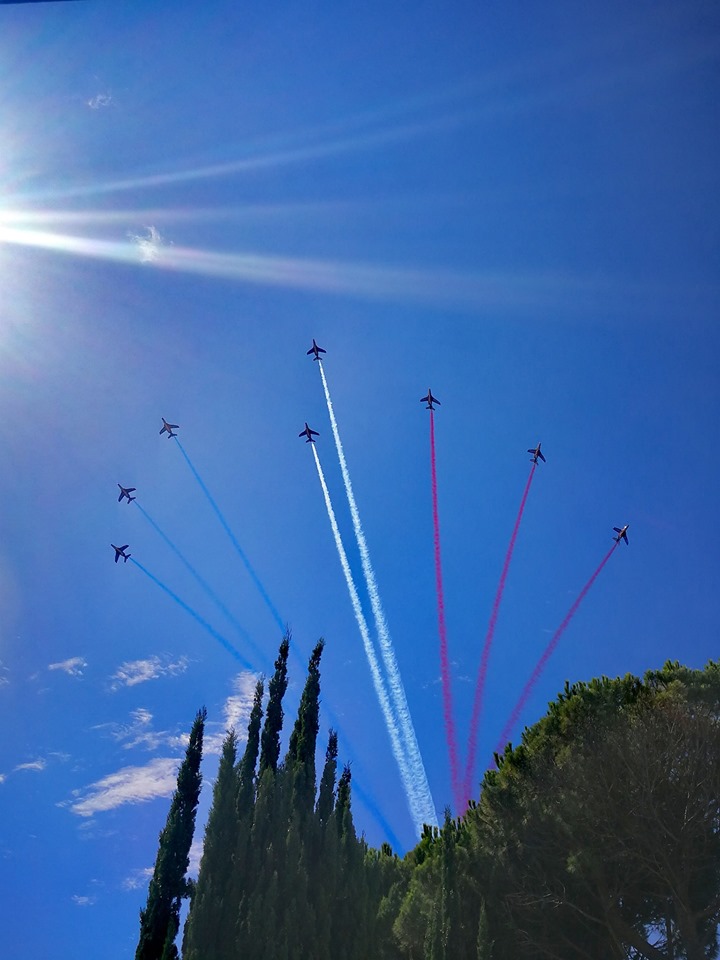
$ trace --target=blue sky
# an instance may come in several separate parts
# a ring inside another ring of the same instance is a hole
[[[430,385],[442,402],[435,419],[445,602],[459,744],[463,758],[479,656],[504,556],[529,469],[526,448],[541,440],[547,457],[533,480],[497,626],[479,740],[482,768],[535,662],[609,545],[613,526],[629,522],[630,548],[618,548],[578,612],[523,712],[522,723],[535,721],[565,681],[642,671],[676,658],[696,668],[717,655],[719,266],[718,123],[720,16],[712,3],[380,4],[340,7],[288,2],[249,12],[228,1],[87,2],[2,6],[0,23],[0,690],[7,725],[0,758],[7,957],[73,958],[102,944],[107,960],[133,957],[147,881],[185,736],[198,706],[207,705],[209,721],[202,822],[226,724],[244,725],[254,676],[132,563],[114,565],[109,543],[129,543],[134,557],[234,645],[255,671],[267,671],[280,641],[276,623],[173,441],[158,435],[161,415],[180,425],[180,439],[295,640],[287,714],[292,718],[310,648],[323,635],[323,741],[331,721],[340,725],[340,758],[353,761],[356,823],[372,843],[412,847],[415,832],[345,585],[310,448],[296,436],[306,420],[320,433],[317,448],[361,600],[373,624],[317,366],[304,354],[314,337],[327,351],[325,368],[374,570],[436,810],[452,802],[440,683],[427,413],[418,401]],[[139,502],[223,601],[262,653],[254,654],[136,507],[117,503],[117,482],[138,487]]]

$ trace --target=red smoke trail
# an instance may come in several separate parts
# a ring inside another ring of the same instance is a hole
[[[432,481],[432,502],[434,533],[434,551],[438,616],[444,718],[451,773],[451,783],[457,812],[461,810],[462,796],[459,780],[459,766],[455,728],[453,715],[450,666],[449,662],[445,616],[441,561],[439,521],[437,491],[436,459],[434,425],[434,415],[431,409],[430,414],[431,477]]]
[[[517,702],[501,734],[495,752],[500,753],[504,748],[517,721],[535,685],[552,654],[561,636],[569,624],[589,590],[619,544],[615,542],[583,588],[562,622],[551,639],[536,665]]]
[[[478,730],[491,646],[493,641],[501,602],[518,533],[536,466],[533,462],[527,481],[505,558],[486,634],[479,667],[471,718],[465,774],[463,803],[462,810],[466,808],[471,792],[471,786],[475,764]]]

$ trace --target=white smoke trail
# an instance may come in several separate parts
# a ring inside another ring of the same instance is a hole
[[[313,443],[312,449],[335,542],[350,596],[353,609],[360,632],[376,692],[390,737],[393,754],[398,765],[409,808],[418,836],[422,834],[423,822],[421,812],[418,808],[406,756],[403,752],[391,707],[375,651],[361,606],[339,530],[329,493],[316,448]]]
[[[413,786],[416,805],[421,812],[423,823],[438,825],[437,816],[412,721],[392,642],[382,606],[368,548],[355,499],[322,361],[320,360],[319,367],[333,433],[365,579],[378,635],[381,653],[387,674],[395,712],[402,734],[408,763],[412,772]]]

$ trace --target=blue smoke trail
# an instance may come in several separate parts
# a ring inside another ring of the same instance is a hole
[[[253,666],[244,658],[240,652],[205,620],[192,608],[182,600],[153,574],[134,558],[130,557],[131,562],[156,584],[183,609],[188,613],[236,659],[247,669],[254,670]]]
[[[383,815],[368,793],[360,785],[353,776],[351,783],[351,787],[352,793],[357,795],[367,808],[371,815],[383,829],[387,840],[394,852],[400,856],[404,856],[406,851],[402,846],[399,840]]]
[[[283,621],[259,578],[253,568],[212,496],[177,437],[175,437],[176,443],[186,462],[231,541],[273,617],[280,629],[284,633],[286,626]]]
[[[241,637],[249,644],[256,656],[262,660],[266,658],[242,625],[206,581],[190,563],[179,549],[170,539],[151,516],[142,506],[136,498],[134,502],[141,513],[167,545],[179,559],[207,595],[233,626]]]

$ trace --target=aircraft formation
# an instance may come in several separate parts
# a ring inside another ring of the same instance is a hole
[[[330,521],[371,673],[407,797],[411,815],[418,830],[425,823],[438,822],[384,614],[351,483],[321,355],[328,353],[314,338],[306,355],[317,360],[354,529],[377,633],[377,649],[372,642],[342,541],[317,449],[312,450]],[[444,614],[437,495],[434,413],[441,401],[429,390],[420,400],[429,412],[432,492],[439,638],[444,710],[453,791],[457,810],[462,811],[469,801],[477,744],[477,734],[489,654],[512,552],[533,476],[540,461],[547,463],[540,444],[526,449],[532,463],[508,549],[480,662],[468,742],[468,756],[465,773],[461,773],[453,718],[451,672]],[[627,525],[614,528],[613,545],[583,589],[545,651],[524,689],[502,734],[503,746],[547,660],[585,595],[621,540],[628,544]],[[275,620],[282,626],[282,620],[185,450],[178,439],[179,449],[254,580]],[[249,661],[196,612],[133,558],[133,563],[187,611],[233,655],[247,665]],[[118,502],[137,500],[136,487],[118,484]],[[320,434],[306,422],[297,436],[314,445]],[[159,434],[177,439],[179,426],[162,418]],[[131,559],[129,544],[118,546],[113,543],[114,563]],[[140,510],[175,551],[179,552],[138,503]],[[210,588],[205,584],[206,592],[213,596]]]
[[[179,429],[179,425],[170,423],[165,418],[161,417],[163,427],[159,430],[160,435],[166,432],[168,439],[178,436],[174,431]],[[130,495],[136,491],[135,487],[124,487],[118,483],[119,490],[118,503],[125,499],[129,503],[138,498]],[[319,436],[319,432],[310,428],[306,421],[303,430],[299,433],[298,437],[305,437],[307,443],[315,443],[315,437]],[[432,411],[436,410],[434,404],[441,405],[439,399],[434,396],[430,388],[426,396],[420,398],[420,402],[428,404],[425,408]],[[539,442],[535,448],[528,448],[527,452],[531,454],[531,461],[536,465],[540,459],[545,463],[546,459],[541,450],[541,443]],[[311,348],[307,351],[307,355],[313,355],[313,361],[320,359],[320,354],[326,354],[326,350],[318,345],[313,337]],[[627,531],[629,524],[625,524],[622,528],[612,527],[618,536],[612,538],[618,543],[622,539],[628,545]],[[121,556],[126,562],[130,555],[123,552],[128,548],[127,544],[119,548],[114,545],[116,563]]]

